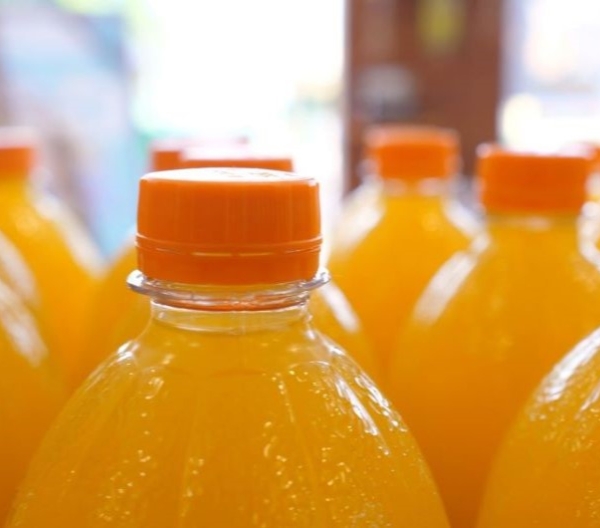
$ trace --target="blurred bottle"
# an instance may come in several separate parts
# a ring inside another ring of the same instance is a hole
[[[568,155],[586,155],[590,160],[590,174],[588,179],[587,188],[588,202],[584,209],[584,214],[581,224],[581,228],[584,236],[593,242],[596,246],[600,247],[600,145],[592,142],[580,142],[568,144],[564,147],[561,152]]]
[[[559,363],[532,396],[509,433],[497,457],[489,480],[487,493],[483,504],[479,526],[483,528],[527,528],[534,526],[549,528],[597,528],[600,514],[600,424],[598,420],[600,387],[600,331],[596,330]]]
[[[131,239],[126,244],[103,280],[96,298],[92,320],[93,347],[88,351],[87,360],[81,373],[81,379],[85,376],[113,351],[140,333],[149,321],[150,315],[149,306],[145,299],[126,289],[127,276],[137,268],[135,246]],[[312,294],[310,306],[317,328],[348,351],[373,378],[378,378],[380,374],[368,341],[363,332],[359,321],[345,297],[334,284],[329,283]],[[165,143],[154,145],[150,155],[153,170],[168,170],[176,167],[183,168],[228,167],[292,171],[292,161],[288,156],[266,155],[259,154],[248,148],[214,148],[198,147],[181,150],[181,142],[178,150],[165,148]]]
[[[39,333],[34,319],[24,304],[4,283],[0,283],[0,465],[0,525],[4,522],[18,485],[24,476],[28,464],[43,435],[62,405],[65,395],[60,374],[50,363],[46,348]]]
[[[578,150],[587,153],[591,160],[591,171],[588,183],[588,193],[590,200],[597,204],[600,204],[600,144],[591,142],[582,142],[570,146],[570,150],[574,153]]]
[[[181,168],[182,158],[183,153],[189,150],[200,149],[214,149],[229,152],[234,149],[239,148],[243,148],[248,146],[248,138],[244,136],[226,136],[224,137],[209,137],[169,138],[157,139],[151,142],[149,148],[149,168],[153,171],[158,171],[175,170]]]
[[[479,151],[478,173],[487,232],[475,240],[470,250],[456,255],[435,276],[419,301],[398,347],[390,371],[389,396],[406,417],[433,469],[454,528],[473,528],[483,489],[493,456],[508,426],[531,391],[557,360],[600,322],[600,261],[592,243],[583,245],[578,226],[580,211],[585,202],[589,160],[584,157],[517,153],[483,145]]]
[[[140,271],[128,279],[135,291],[151,297],[152,318],[144,332],[104,363],[75,396],[44,442],[21,490],[9,527],[90,528],[103,524],[157,528],[179,526],[250,527],[321,527],[380,526],[422,528],[448,527],[437,493],[416,445],[400,419],[357,365],[313,328],[307,308],[309,293],[327,280],[327,273],[319,270],[320,233],[318,187],[316,180],[280,172],[201,169],[189,171],[152,173],[141,179],[137,243]]]
[[[6,235],[25,259],[34,275],[41,299],[40,318],[50,346],[69,379],[77,369],[77,364],[81,354],[90,298],[101,268],[100,257],[90,239],[71,214],[55,199],[39,191],[32,180],[32,175],[36,162],[36,150],[35,139],[30,135],[18,130],[8,129],[0,130],[0,232]]]
[[[366,146],[373,173],[350,197],[345,206],[334,235],[329,266],[334,280],[345,294],[357,313],[383,365],[387,366],[401,328],[418,297],[429,280],[442,264],[457,251],[466,248],[477,225],[463,207],[448,199],[451,185],[459,165],[458,139],[453,131],[438,128],[383,126],[373,129],[366,137]]]

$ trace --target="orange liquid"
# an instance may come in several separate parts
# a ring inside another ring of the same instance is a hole
[[[600,424],[597,417],[600,412],[599,392],[600,380],[600,334],[597,330],[562,361],[536,391],[512,428],[494,466],[479,526],[483,528],[523,528],[533,526],[548,528],[595,528],[600,516]]]
[[[371,382],[343,352],[330,346],[308,325],[304,310],[293,308],[264,312],[195,312],[155,307],[155,316],[142,334],[109,359],[78,391],[43,444],[24,485],[9,527],[32,528],[98,528],[106,526],[157,528],[241,527],[261,526],[277,528],[375,526],[423,528],[447,527],[441,504],[414,440]]]
[[[600,273],[596,265],[581,253],[575,218],[516,218],[508,217],[489,220],[489,238],[478,239],[471,251],[456,256],[437,274],[419,302],[398,349],[392,368],[388,394],[403,414],[419,442],[438,482],[453,526],[457,528],[473,528],[492,458],[508,426],[534,387],[562,355],[595,327],[600,319]]]
[[[54,200],[33,190],[24,181],[6,178],[0,180],[0,232],[4,233],[17,248],[28,264],[35,278],[41,300],[40,320],[52,352],[56,353],[57,359],[69,377],[76,369],[88,318],[88,307],[100,268],[99,258],[93,245],[71,216]]]
[[[83,379],[102,361],[119,347],[139,334],[147,325],[150,315],[149,306],[145,298],[129,290],[126,284],[127,277],[137,266],[134,245],[128,245],[109,270],[99,287],[95,299],[91,321],[91,336],[90,341],[93,345],[87,350],[78,379]],[[347,300],[334,284],[328,284],[314,293],[311,302],[311,309],[317,328],[349,352],[374,379],[379,379],[380,373],[373,352],[357,318]]]
[[[351,198],[339,222],[339,229],[333,241],[329,267],[333,277],[356,311],[382,363],[387,365],[398,338],[399,331],[409,315],[415,302],[432,276],[445,261],[457,251],[467,247],[469,240],[467,233],[474,231],[474,225],[459,208],[448,203],[443,196],[440,182],[422,184],[422,188],[410,189],[393,188],[393,181],[384,185],[373,183],[362,186]],[[434,185],[428,191],[427,185]]]
[[[0,468],[0,524],[4,521],[18,485],[25,473],[29,460],[63,400],[62,390],[55,375],[48,363],[46,349],[37,331],[34,320],[20,300],[4,285],[0,283]]]
[[[14,245],[0,232],[0,281],[10,288],[19,298],[27,308],[36,314],[39,314],[41,300],[39,294],[35,278],[29,267]]]

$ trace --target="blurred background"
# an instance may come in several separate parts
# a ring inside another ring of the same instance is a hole
[[[268,149],[291,152],[298,170],[317,176],[322,181],[326,227],[332,223],[343,193],[356,185],[360,174],[361,144],[365,127],[372,123],[393,122],[423,123],[454,127],[462,134],[465,174],[472,172],[475,145],[495,138],[515,147],[552,149],[576,140],[600,141],[600,3],[595,0],[562,0],[32,0],[0,0],[0,125],[33,125],[42,132],[44,150],[40,182],[70,205],[85,222],[107,256],[114,254],[134,222],[137,180],[147,167],[147,144],[157,138],[197,137],[211,139],[243,137]]]

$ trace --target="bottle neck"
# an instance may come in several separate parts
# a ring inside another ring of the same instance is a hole
[[[445,197],[451,190],[454,183],[452,178],[435,177],[412,180],[408,179],[394,178],[383,178],[379,176],[368,176],[365,181],[374,186],[380,189],[381,192],[389,196],[412,196],[425,198],[438,199]]]
[[[544,214],[538,213],[534,214],[516,213],[487,213],[485,217],[486,231],[489,236],[497,241],[514,241],[520,244],[530,244],[535,238],[535,244],[539,244],[546,240],[558,243],[563,250],[571,248],[572,250],[581,251],[586,241],[581,232],[582,217],[576,213],[568,214]]]
[[[209,286],[182,284],[150,279],[137,270],[128,277],[128,283],[131,289],[151,298],[152,315],[153,319],[162,323],[182,329],[225,332],[261,330],[289,325],[307,319],[307,304],[311,291],[327,283],[330,277],[326,270],[321,270],[313,279],[282,284],[243,286]]]
[[[555,228],[559,228],[576,232],[582,215],[575,213],[556,214],[548,213],[524,213],[502,212],[485,213],[486,222],[490,227],[501,228],[516,228],[535,231],[541,231]]]
[[[305,324],[309,319],[308,307],[306,301],[284,307],[250,311],[240,310],[233,310],[221,311],[181,308],[161,303],[153,299],[151,303],[151,320],[174,329],[210,333],[228,334],[235,335],[269,331],[280,331],[301,324]]]
[[[24,193],[29,192],[30,186],[30,179],[26,177],[22,177],[21,175],[7,174],[3,174],[0,178],[0,183],[2,186],[4,192],[20,193]]]

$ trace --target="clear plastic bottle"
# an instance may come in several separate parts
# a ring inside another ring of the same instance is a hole
[[[31,467],[8,527],[97,528],[108,525],[152,528],[214,526],[233,528],[260,526],[267,528],[374,526],[424,528],[447,527],[443,508],[417,446],[399,417],[353,360],[315,331],[306,305],[311,291],[327,281],[327,273],[319,270],[320,233],[318,186],[313,179],[280,172],[233,169],[201,169],[148,174],[140,182],[137,243],[140,270],[129,277],[131,287],[152,299],[152,318],[145,331],[105,362],[74,396],[48,436]]]
[[[130,239],[109,269],[98,290],[91,320],[93,346],[86,351],[80,378],[84,378],[111,352],[140,333],[147,323],[150,315],[148,303],[125,287],[126,278],[136,267],[136,257],[134,243]],[[380,370],[369,342],[355,313],[341,291],[331,282],[313,293],[310,304],[317,328],[349,352],[372,377],[378,381],[380,377]],[[181,168],[231,167],[289,171],[293,169],[292,159],[285,155],[261,154],[247,147],[228,148],[200,147],[181,150],[181,143],[158,143],[151,152],[152,168],[157,171],[171,169],[176,166]]]
[[[58,201],[36,189],[31,177],[35,165],[36,149],[34,138],[8,129],[1,129],[0,134],[0,230],[15,246],[33,273],[41,301],[39,319],[50,348],[68,377],[72,376],[76,370],[87,321],[89,304],[93,290],[101,270],[101,259],[94,245],[73,216]]]
[[[401,328],[426,284],[442,264],[457,251],[466,248],[477,227],[474,220],[463,207],[449,198],[452,177],[457,173],[459,158],[457,136],[453,131],[426,127],[380,127],[372,130],[366,137],[366,146],[373,173],[350,197],[346,203],[333,238],[329,266],[334,280],[344,293],[357,313],[381,363],[387,368]]]
[[[578,227],[581,209],[585,202],[588,159],[576,156],[542,155],[506,151],[490,145],[480,149],[478,169],[486,231],[468,251],[456,255],[436,275],[419,301],[398,347],[391,369],[387,393],[403,414],[418,440],[438,482],[452,525],[456,528],[473,528],[485,482],[494,455],[509,425],[530,393],[557,360],[595,327],[600,319],[600,276],[598,255],[592,245],[583,241]]]

